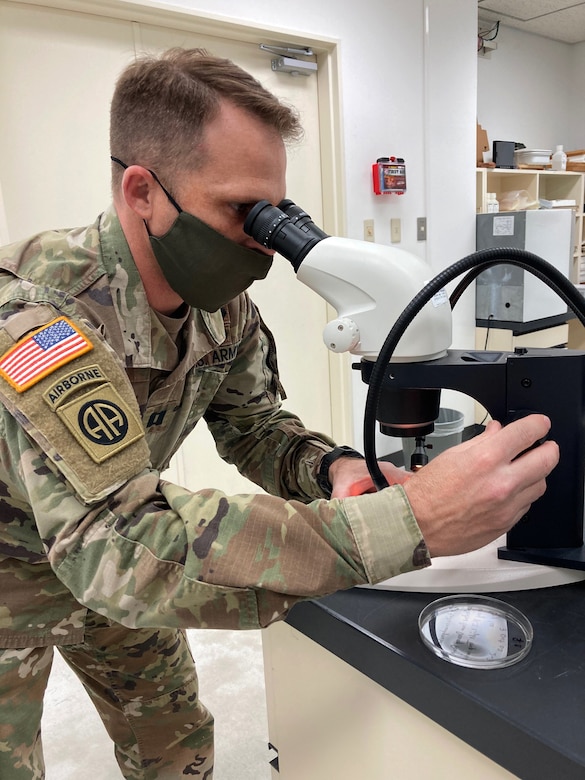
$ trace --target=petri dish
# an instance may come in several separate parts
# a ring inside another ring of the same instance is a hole
[[[477,669],[498,669],[517,663],[527,655],[532,645],[533,631],[531,623],[518,609],[506,603],[488,596],[469,594],[459,594],[441,598],[430,603],[420,613],[418,622],[420,635],[425,646],[440,658],[458,666]]]

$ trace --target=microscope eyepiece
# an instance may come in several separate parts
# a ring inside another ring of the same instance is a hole
[[[244,231],[258,243],[268,248],[275,250],[291,262],[296,272],[307,254],[314,245],[327,236],[312,222],[311,218],[291,201],[281,201],[287,210],[294,206],[294,212],[292,218],[279,207],[271,204],[267,201],[259,201],[250,211],[244,224]]]
[[[296,226],[308,233],[320,238],[326,238],[329,236],[324,231],[315,224],[310,215],[299,206],[295,204],[292,200],[285,199],[277,205],[291,220]]]

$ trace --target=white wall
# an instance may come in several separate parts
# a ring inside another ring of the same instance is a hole
[[[428,27],[425,31],[425,118],[426,176],[428,231],[427,257],[435,274],[474,251],[475,245],[476,199],[475,174],[477,92],[476,9],[474,4],[457,0],[435,0],[427,4]],[[471,349],[475,342],[475,292],[472,284],[453,310],[453,349]],[[442,391],[441,406],[464,411],[466,424],[475,423],[475,407],[472,399],[454,391]]]
[[[496,41],[498,48],[487,58],[478,58],[478,120],[487,132],[490,144],[495,140],[509,140],[523,143],[530,149],[554,149],[557,144],[563,144],[566,149],[585,148],[585,111],[583,107],[582,84],[585,61],[585,44],[570,45],[501,25]]]
[[[299,44],[303,34],[337,39],[340,43],[347,208],[346,221],[348,236],[363,238],[363,219],[376,218],[376,240],[389,242],[389,214],[404,216],[402,248],[421,251],[416,242],[414,215],[424,214],[423,139],[422,60],[423,0],[366,0],[362,3],[342,4],[335,0],[298,0],[294,4],[268,3],[264,0],[249,0],[245,4],[234,0],[162,0],[169,4],[245,22],[299,33]],[[405,199],[376,197],[371,192],[371,165],[378,157],[393,154],[404,157],[409,165],[409,194]]]
[[[585,148],[585,101],[583,98],[583,78],[585,71],[585,43],[572,45],[571,52],[571,81],[569,93],[570,99],[570,116],[572,136],[567,148],[574,149],[581,149]]]
[[[255,0],[243,4],[234,0],[164,0],[160,3],[275,29],[283,29],[311,36],[339,39],[340,48],[347,237],[363,238],[363,219],[374,218],[376,242],[390,243],[390,218],[399,217],[403,223],[401,248],[428,258],[436,272],[473,250],[475,222],[475,171],[476,51],[477,12],[475,4],[465,0],[364,0],[360,3],[341,3],[337,0],[298,0],[292,5]],[[408,190],[404,196],[374,196],[371,184],[371,166],[378,156],[398,155],[406,159]],[[466,299],[459,304],[455,320],[454,346],[473,346],[473,308]],[[360,446],[365,389],[356,376],[354,383],[355,446]],[[428,242],[416,241],[416,218],[428,217]],[[471,402],[464,408],[471,422]],[[386,449],[394,448],[384,436]]]

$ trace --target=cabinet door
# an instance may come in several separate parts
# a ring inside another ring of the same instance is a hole
[[[390,778],[414,780],[443,779],[459,777],[487,780],[512,780],[515,776],[354,668],[285,623],[277,623],[262,632],[264,651],[270,742],[278,751],[279,773],[273,772],[273,780],[338,780],[342,778],[358,778],[365,780],[386,780]]]

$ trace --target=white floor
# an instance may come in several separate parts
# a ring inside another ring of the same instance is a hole
[[[190,643],[197,662],[201,699],[214,714],[216,727],[216,756],[214,780],[270,780],[268,737],[261,639],[261,631],[227,631],[205,630],[188,632]],[[43,741],[47,771],[46,780],[119,780],[122,776],[113,757],[113,748],[97,714],[78,680],[64,663],[56,652],[47,694],[43,719]]]

